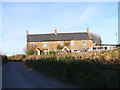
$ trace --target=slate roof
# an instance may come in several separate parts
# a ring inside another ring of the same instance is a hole
[[[28,42],[38,42],[51,41],[61,41],[74,40],[90,40],[90,38],[87,32],[81,32],[83,33],[79,32],[77,33],[57,33],[57,35],[53,34],[55,33],[47,34],[28,34]]]

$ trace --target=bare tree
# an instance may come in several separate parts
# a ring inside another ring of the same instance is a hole
[[[92,37],[92,40],[95,42],[93,43],[100,44],[102,43],[101,36],[98,35],[93,33],[90,33]]]
[[[24,52],[28,55],[37,55],[36,47],[30,45],[24,49]]]

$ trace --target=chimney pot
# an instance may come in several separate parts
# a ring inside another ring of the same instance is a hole
[[[28,29],[26,32],[27,36],[28,34]]]
[[[57,29],[53,30],[55,31],[55,35],[57,35]]]
[[[90,38],[91,39],[92,39],[91,32],[90,34],[90,30],[91,29],[87,28],[87,32]]]

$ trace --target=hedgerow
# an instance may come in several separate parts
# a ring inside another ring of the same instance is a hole
[[[8,62],[7,56],[5,55],[0,55],[1,59],[1,64],[4,64]]]
[[[101,62],[94,60],[77,60],[73,58],[75,57],[65,57],[65,58],[58,60],[57,60],[54,58],[49,58],[37,60],[27,60],[26,59],[25,64],[27,67],[40,72],[44,73],[49,76],[56,78],[56,79],[71,83],[75,85],[85,87],[89,87],[110,88],[116,88],[120,87],[119,84],[119,73],[120,68],[119,64],[120,64],[119,62],[111,63],[106,62]]]

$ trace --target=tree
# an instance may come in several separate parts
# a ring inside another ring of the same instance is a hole
[[[102,42],[101,37],[99,35],[92,33],[91,32],[92,40],[97,44],[101,44]]]
[[[25,49],[25,53],[28,55],[37,55],[38,54],[36,50],[34,49],[37,49],[33,46],[30,46]]]

